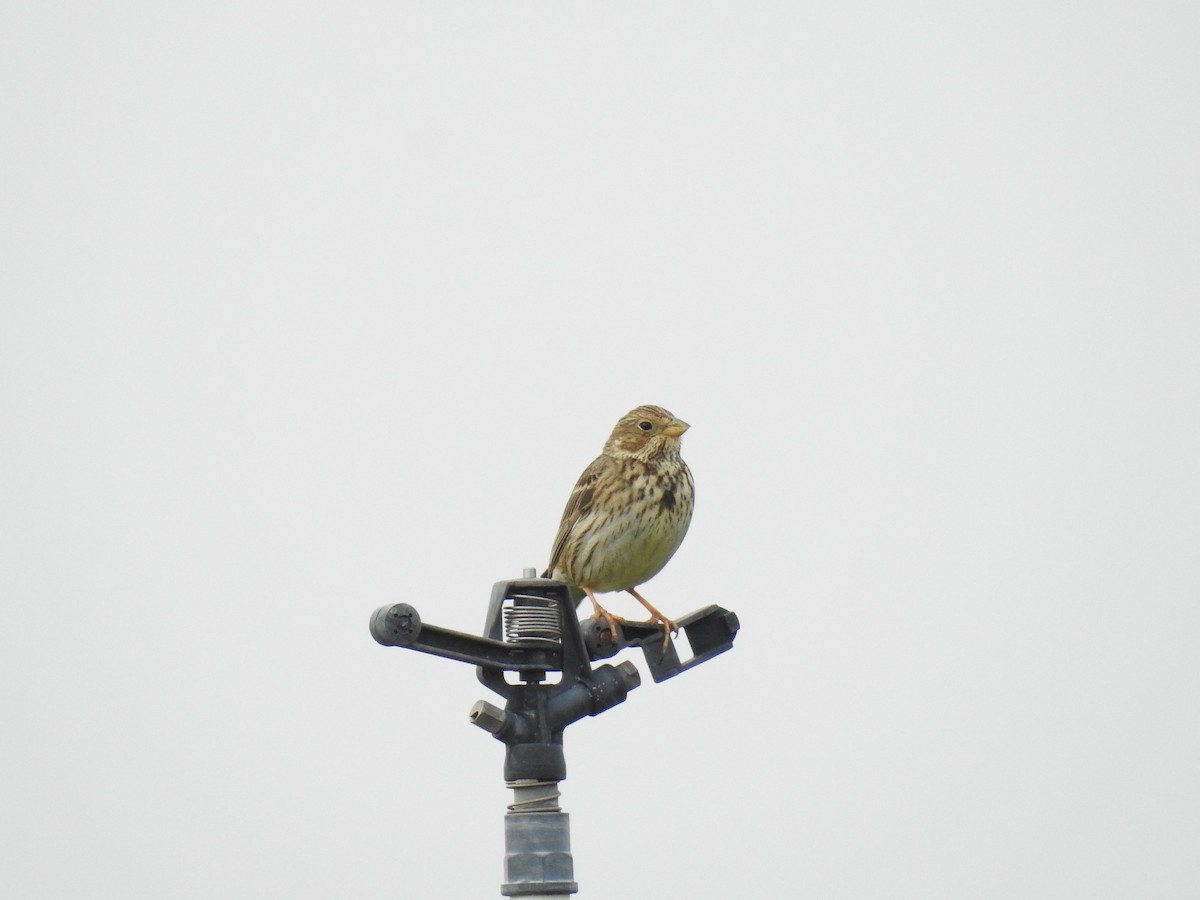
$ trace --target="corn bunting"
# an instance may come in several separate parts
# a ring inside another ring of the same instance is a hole
[[[618,421],[598,458],[587,467],[577,481],[562,516],[546,576],[579,586],[592,602],[596,614],[607,622],[614,642],[617,635],[616,623],[625,621],[602,607],[594,594],[626,590],[650,612],[650,623],[664,625],[664,648],[678,626],[652,606],[635,589],[656,575],[678,549],[689,527],[693,509],[694,487],[691,473],[679,454],[680,437],[690,426],[659,406],[645,405],[632,410]]]

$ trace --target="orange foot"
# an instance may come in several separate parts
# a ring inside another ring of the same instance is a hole
[[[593,604],[596,616],[603,619],[607,623],[609,631],[609,641],[615,646],[618,642],[620,633],[617,626],[619,622],[623,624],[628,621],[622,617],[614,615],[604,608],[599,604],[590,588],[584,587],[583,589]]]
[[[671,637],[679,632],[679,627],[677,623],[664,617],[659,616],[651,618],[644,623],[648,625],[662,624],[664,629],[663,650],[665,651],[669,645]]]
[[[635,589],[631,588],[626,590],[644,606],[652,617],[645,623],[651,625],[662,624],[664,629],[663,651],[669,646],[671,636],[679,631],[678,624],[666,617],[641,596]]]

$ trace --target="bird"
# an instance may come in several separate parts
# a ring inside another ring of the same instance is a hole
[[[598,601],[595,594],[625,590],[650,612],[649,624],[661,624],[664,629],[664,650],[679,626],[649,603],[636,589],[659,573],[681,545],[691,522],[694,504],[694,480],[680,453],[680,437],[691,427],[662,407],[642,404],[619,419],[603,447],[602,453],[580,475],[566,504],[551,553],[550,562],[543,576],[576,585],[591,601],[596,615],[607,623],[613,644],[618,639],[617,623],[627,621],[609,612]]]

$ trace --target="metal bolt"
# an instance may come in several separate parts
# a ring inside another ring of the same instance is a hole
[[[494,735],[502,729],[506,720],[506,713],[501,709],[485,701],[481,700],[474,704],[469,712],[469,717],[472,723]]]
[[[729,636],[731,636],[737,633],[740,628],[740,622],[735,612],[728,611],[723,615],[721,620]]]
[[[641,685],[641,678],[640,673],[632,661],[626,660],[617,665],[615,668],[627,690],[630,690]]]
[[[396,633],[401,634],[410,634],[413,630],[413,616],[409,613],[393,609],[390,614],[392,621],[392,626]]]

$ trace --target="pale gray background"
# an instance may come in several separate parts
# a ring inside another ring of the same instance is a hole
[[[482,690],[469,667],[374,645],[366,625],[375,606],[407,599],[433,623],[478,631],[492,583],[544,563],[569,487],[624,411],[658,402],[694,424],[683,445],[699,486],[693,532],[646,596],[672,615],[717,601],[742,615],[735,652],[568,731],[565,792],[583,897],[1194,898],[1200,895],[1200,578],[1199,15],[1193,3],[640,4],[164,3],[8,4],[0,15],[3,87],[2,444],[2,895],[14,898],[455,898],[500,896],[503,748],[465,719]]]

